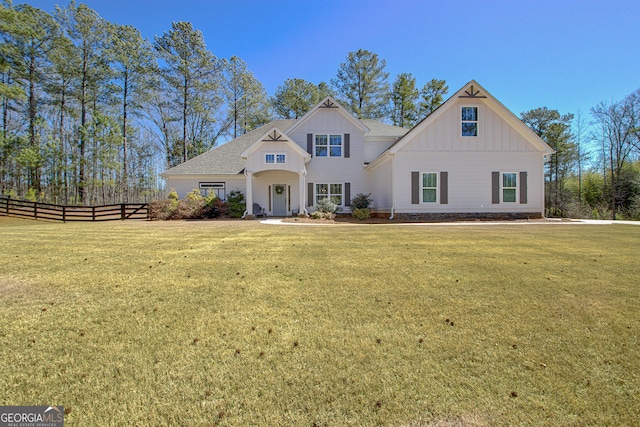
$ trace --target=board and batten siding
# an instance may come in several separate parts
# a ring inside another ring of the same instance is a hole
[[[538,153],[496,153],[460,152],[440,153],[436,156],[426,152],[402,152],[396,154],[397,167],[395,171],[396,199],[395,211],[399,213],[439,212],[460,213],[505,212],[542,212],[544,204],[542,155]],[[492,203],[493,187],[492,174],[497,171],[517,173],[520,181],[522,177],[521,172],[527,172],[527,203],[520,203],[521,195],[520,193],[518,203]],[[438,174],[438,189],[442,191],[443,179],[442,172],[446,172],[446,203],[442,203],[443,194],[439,193],[438,203],[424,203],[420,200],[416,205],[412,199],[412,172],[419,172],[419,180],[422,173],[431,172]]]
[[[305,169],[304,159],[297,153],[286,142],[269,142],[263,141],[256,150],[251,153],[247,159],[247,163],[246,167],[248,171],[255,172],[265,170],[283,170],[295,172],[301,172]],[[267,164],[265,161],[265,155],[268,154],[286,154],[286,162],[283,164],[273,163]]]
[[[393,162],[389,158],[389,160],[382,162],[373,169],[368,171],[369,173],[370,191],[372,195],[373,202],[372,205],[375,210],[379,212],[390,212],[393,205],[393,199],[392,168]]]
[[[494,111],[481,101],[459,99],[432,123],[421,132],[414,135],[402,149],[409,151],[427,151],[438,152],[442,151],[501,152],[537,152],[536,148],[532,145],[510,124]],[[462,106],[478,107],[478,137],[461,137],[461,110]]]
[[[226,194],[234,190],[238,190],[245,193],[246,187],[246,177],[242,174],[238,174],[236,175],[174,175],[166,178],[166,188],[170,191],[175,189],[180,199],[184,198],[186,195],[194,189],[199,188],[199,182],[224,182]]]
[[[308,134],[338,134],[343,135],[343,156],[338,158],[328,157],[316,157],[314,152],[306,168],[307,172],[306,183],[342,183],[344,192],[344,184],[349,183],[351,199],[359,193],[370,193],[367,173],[364,169],[364,132],[358,128],[338,110],[333,108],[324,108],[316,111],[312,117],[289,135],[303,150],[308,151]],[[344,135],[349,134],[349,157],[345,157]],[[342,212],[348,212],[350,208],[346,207]]]

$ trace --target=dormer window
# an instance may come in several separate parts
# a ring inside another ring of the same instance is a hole
[[[461,134],[463,137],[468,136],[474,137],[478,136],[478,107],[462,107],[461,112]]]

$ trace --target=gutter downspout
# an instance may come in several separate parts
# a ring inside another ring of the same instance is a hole
[[[306,208],[306,204],[304,201],[305,200],[308,198],[307,189],[307,183],[306,181],[307,171],[305,166],[303,169],[304,182],[305,184],[303,187],[304,197],[303,204],[302,202],[303,207],[303,211],[305,216],[309,216],[309,214]]]
[[[392,158],[392,174],[391,178],[392,192],[392,201],[391,214],[389,218],[389,220],[393,220],[395,215],[396,197],[395,185],[396,177],[395,178],[396,172],[396,159],[394,154],[389,154]]]

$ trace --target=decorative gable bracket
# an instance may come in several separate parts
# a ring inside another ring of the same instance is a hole
[[[484,95],[480,95],[480,90],[474,89],[474,85],[471,85],[469,89],[468,89],[463,92],[467,95],[460,95],[459,98],[486,98],[486,96]]]
[[[338,108],[338,107],[331,99],[327,99],[321,104],[320,104],[318,108]]]
[[[273,131],[266,135],[262,140],[264,142],[280,142],[287,141],[287,139],[283,137],[283,135],[279,133],[275,130],[273,130]]]

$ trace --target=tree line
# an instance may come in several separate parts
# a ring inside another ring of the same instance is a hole
[[[7,0],[0,6],[0,97],[2,114],[0,136],[0,193],[62,203],[90,204],[149,199],[155,197],[158,188],[157,171],[181,163],[231,138],[237,137],[276,118],[298,118],[328,94],[350,100],[346,103],[359,117],[384,118],[387,113],[388,87],[384,61],[364,50],[351,54],[331,85],[324,83],[316,84],[297,78],[286,80],[271,98],[240,57],[218,58],[207,48],[203,35],[188,22],[174,22],[169,29],[152,41],[143,38],[135,27],[107,22],[86,5],[71,2],[65,7],[57,6],[51,14],[26,4],[14,6]],[[417,113],[411,108],[393,112],[392,122],[406,126],[418,119]]]
[[[240,57],[217,58],[207,47],[202,33],[187,22],[175,22],[162,35],[148,41],[132,26],[109,23],[86,5],[71,2],[65,7],[57,6],[51,14],[26,4],[15,6],[7,0],[0,6],[0,96],[2,117],[0,135],[0,193],[64,204],[91,204],[150,200],[158,196],[157,171],[180,163],[277,118],[298,119],[327,95],[335,97],[358,118],[371,118],[409,129],[443,103],[449,89],[445,80],[433,79],[420,86],[411,73],[400,73],[390,82],[385,60],[365,49],[349,53],[332,80],[316,84],[297,77],[285,80],[271,97]],[[555,150],[546,168],[547,215],[640,217],[640,168],[638,164],[640,91],[618,102],[600,104],[591,110],[590,120],[543,107],[522,113],[520,118]]]

